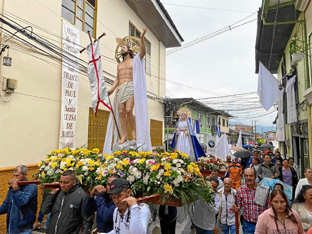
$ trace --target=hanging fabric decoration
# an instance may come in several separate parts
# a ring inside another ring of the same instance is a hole
[[[106,106],[110,111],[111,109],[107,90],[103,73],[102,62],[101,63],[100,43],[100,39],[99,37],[96,41],[87,46],[86,50],[88,55],[88,75],[91,91],[92,107],[95,114],[96,116],[99,104],[100,103],[101,103]]]

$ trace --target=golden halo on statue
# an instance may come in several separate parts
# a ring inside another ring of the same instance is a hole
[[[180,117],[181,113],[185,112],[188,118],[192,118],[192,112],[187,106],[183,106],[185,107],[182,107],[177,110],[177,113]]]
[[[139,38],[131,36],[127,36],[122,39],[120,38],[116,38],[116,42],[118,43],[115,52],[115,57],[118,63],[121,63],[123,60],[121,52],[121,47],[124,45],[126,45],[130,47],[130,50],[132,50],[134,57],[138,52],[139,54],[140,49],[140,45],[141,41]]]

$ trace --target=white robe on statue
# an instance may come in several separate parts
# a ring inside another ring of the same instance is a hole
[[[152,150],[148,119],[147,100],[146,80],[145,71],[145,61],[144,57],[141,61],[139,54],[137,54],[133,60],[133,74],[134,96],[135,117],[136,125],[136,131],[137,143],[138,151],[150,151]],[[113,153],[112,148],[112,144],[116,144],[118,141],[118,135],[113,118],[112,111],[109,117],[105,139],[103,153],[110,155]],[[120,120],[118,109],[118,104],[116,96],[115,97],[113,107],[118,125],[121,132]]]
[[[186,154],[191,157],[192,162],[193,161],[196,161],[195,158],[193,151],[192,144],[191,146],[192,142],[190,140],[189,134],[191,134],[188,129],[187,122],[188,121],[179,121],[177,128],[177,142],[175,148],[177,150],[181,151],[181,152]],[[184,131],[187,131],[188,133],[187,135]]]

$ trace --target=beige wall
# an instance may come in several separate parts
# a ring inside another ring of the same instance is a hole
[[[60,124],[61,100],[61,65],[43,56],[29,51],[25,54],[17,50],[13,38],[8,43],[10,47],[10,55],[13,59],[12,67],[5,67],[0,63],[0,76],[10,77],[18,80],[18,87],[8,103],[0,100],[0,153],[1,167],[13,166],[17,164],[33,164],[44,158],[46,154],[58,147],[58,140]],[[114,59],[116,45],[115,38],[127,36],[129,32],[129,20],[140,30],[146,26],[123,0],[98,0],[96,31],[98,36],[104,32],[108,35],[101,39],[101,54]],[[62,20],[61,15],[61,0],[5,0],[4,5],[4,13],[8,12],[20,17],[59,36],[55,37],[35,28],[34,32],[57,41],[50,41],[61,47]],[[147,87],[149,96],[153,94],[165,97],[165,69],[166,57],[164,45],[148,29],[146,37],[151,43],[151,47],[152,77],[147,76]],[[76,148],[87,143],[88,131],[88,115],[91,104],[91,96],[88,78],[80,73],[78,117],[76,129]],[[156,100],[148,99],[149,117],[155,120],[164,121],[163,105]],[[117,63],[102,59],[104,70],[115,75]],[[81,31],[80,45],[85,46],[89,43],[88,35]],[[87,56],[84,51],[79,57],[87,62]],[[49,62],[35,58],[29,55],[36,56]],[[104,74],[113,80],[115,77]],[[15,20],[26,27],[28,25]],[[4,27],[13,32],[15,32],[6,26]],[[1,7],[4,0],[1,0],[0,5]],[[101,110],[106,108],[100,105]],[[30,43],[37,45],[34,41]],[[52,62],[56,67],[50,65]]]
[[[229,118],[227,116],[219,115],[218,118],[220,118],[220,129],[221,133],[229,133]],[[223,118],[225,121],[225,126],[223,126]],[[228,121],[228,128],[226,125],[226,121]]]

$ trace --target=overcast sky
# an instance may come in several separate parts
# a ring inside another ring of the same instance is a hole
[[[226,32],[222,34],[193,46],[167,56],[167,97],[191,97],[198,98],[229,95],[253,92],[257,91],[258,76],[255,72],[255,45],[257,25],[257,21],[253,22]],[[261,0],[177,0],[161,0],[173,20],[184,40],[184,44],[214,32],[238,21],[248,16],[257,11],[261,5]],[[252,120],[257,120],[259,125],[271,125],[277,114],[264,115],[271,112],[275,109],[273,108],[267,112],[263,109],[253,109],[241,112],[229,112],[235,116],[239,116],[233,120],[235,121],[250,125]],[[250,94],[250,95],[238,98],[232,96],[231,100],[237,99],[237,102],[240,102],[242,107],[256,106],[260,106],[256,94]],[[209,105],[216,109],[231,109],[231,102],[224,106],[229,99],[222,99],[211,99],[216,102],[223,103],[220,105]],[[256,13],[252,16],[241,23],[256,19]],[[219,10],[199,9],[194,7],[221,9]],[[181,83],[188,86],[177,85],[169,81]],[[178,6],[168,4],[173,4],[189,6],[195,6],[191,7]]]

